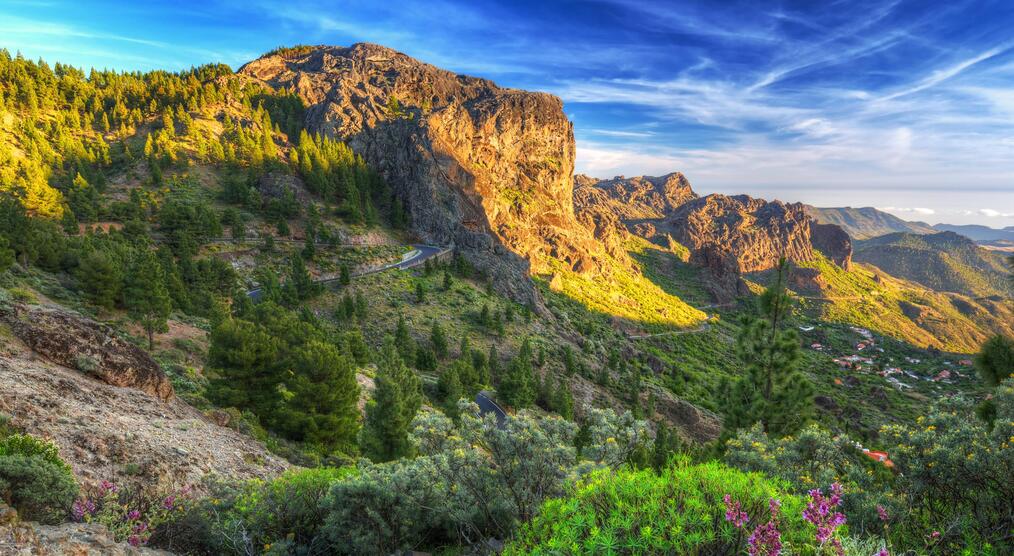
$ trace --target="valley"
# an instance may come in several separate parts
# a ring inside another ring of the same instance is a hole
[[[86,72],[0,52],[0,509],[22,517],[0,522],[0,549],[27,546],[69,520],[82,530],[64,549],[85,550],[93,543],[155,547],[184,554],[625,553],[742,553],[742,533],[721,517],[727,488],[756,515],[776,498],[795,511],[783,526],[803,554],[813,548],[811,525],[799,520],[808,495],[842,481],[852,496],[842,509],[857,526],[837,533],[850,544],[877,543],[893,531],[877,522],[879,511],[897,512],[895,542],[926,554],[1009,547],[1009,514],[970,511],[1012,499],[993,486],[1007,476],[1012,385],[1003,373],[1014,325],[1010,261],[962,236],[864,209],[827,209],[742,195],[698,195],[684,173],[600,179],[574,173],[575,131],[560,99],[446,71],[381,45],[277,48],[236,70],[217,63],[179,72]],[[617,549],[570,512],[613,487],[648,509],[665,488],[698,514],[658,516],[636,535],[615,522]],[[966,439],[975,471],[955,476],[963,464],[941,452],[947,430]],[[897,474],[861,449],[886,452]],[[976,498],[946,498],[959,486],[977,491]],[[546,524],[556,516],[571,529],[565,534]],[[495,416],[474,402],[506,408]]]

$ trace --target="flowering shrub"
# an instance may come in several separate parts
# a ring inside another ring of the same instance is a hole
[[[810,425],[794,436],[774,439],[765,434],[759,426],[740,432],[726,443],[725,463],[742,470],[760,472],[783,480],[793,487],[793,492],[801,496],[807,496],[810,490],[833,483],[841,484],[849,494],[841,503],[840,511],[848,517],[851,530],[856,533],[880,533],[882,522],[878,519],[876,509],[878,505],[898,514],[907,502],[904,496],[892,490],[893,475],[886,467],[862,454],[853,442],[845,436],[836,436],[817,425]]]
[[[838,528],[846,522],[846,516],[837,510],[842,501],[842,488],[840,484],[834,482],[830,488],[830,496],[826,496],[818,489],[810,490],[809,495],[809,501],[803,513],[804,519],[816,527],[816,538],[821,554],[828,548],[839,556],[844,556],[844,551],[840,540],[836,535]]]
[[[789,552],[805,554],[812,538],[802,518],[803,500],[785,492],[781,484],[769,480],[758,474],[739,472],[716,462],[694,465],[677,458],[670,467],[657,474],[652,470],[611,472],[607,470],[598,471],[578,482],[567,497],[547,501],[538,516],[523,527],[515,540],[507,546],[504,555],[541,554],[740,554],[747,547],[752,554],[770,556]]]
[[[996,414],[992,429],[976,417],[973,403],[958,399],[945,402],[918,419],[915,426],[894,425],[883,428],[882,436],[888,443],[898,476],[896,490],[906,493],[910,503],[905,513],[899,513],[897,521],[892,521],[891,533],[893,544],[907,548],[920,546],[944,553],[960,552],[1010,554],[1014,551],[1014,494],[1014,451],[1014,380],[1008,379],[997,388],[994,395]]]
[[[185,512],[190,499],[190,489],[186,488],[159,496],[149,496],[136,491],[121,488],[113,483],[104,480],[100,485],[86,496],[74,502],[71,509],[71,516],[78,522],[99,523],[105,526],[119,543],[125,541],[134,547],[148,544],[154,532],[161,526],[182,516]]]

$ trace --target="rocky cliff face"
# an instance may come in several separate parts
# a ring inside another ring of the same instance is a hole
[[[308,107],[306,123],[309,128],[344,140],[386,178],[410,210],[413,230],[428,242],[455,246],[467,258],[494,278],[497,288],[524,302],[538,302],[527,274],[546,272],[549,258],[560,259],[579,272],[595,272],[603,250],[574,215],[572,193],[575,150],[572,125],[563,113],[561,99],[550,95],[502,88],[487,80],[455,74],[421,62],[390,49],[370,44],[357,44],[350,47],[318,47],[294,54],[269,55],[243,66],[240,73],[275,88],[288,87],[300,96]],[[397,99],[401,110],[389,109],[391,99]]]
[[[625,221],[644,219],[661,219],[672,213],[685,203],[698,197],[692,189],[688,179],[679,171],[658,177],[648,176],[639,176],[631,178],[617,177],[612,179],[600,180],[581,175],[575,177],[576,188],[575,201],[579,211],[587,205],[577,198],[577,194],[592,195],[592,189],[604,196],[605,202],[617,216]]]
[[[838,226],[815,223],[802,205],[767,201],[746,196],[711,195],[701,198],[694,193],[687,178],[679,172],[660,177],[616,178],[604,181],[582,176],[576,177],[575,201],[578,216],[607,245],[621,244],[616,238],[629,232],[667,247],[673,239],[689,249],[691,262],[708,268],[716,279],[708,284],[721,301],[748,292],[740,278],[741,274],[772,269],[782,255],[796,262],[813,260],[816,249],[845,269],[851,264],[852,246],[849,236]]]

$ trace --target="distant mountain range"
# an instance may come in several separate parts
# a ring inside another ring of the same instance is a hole
[[[855,240],[863,240],[894,233],[933,234],[939,232],[954,232],[980,243],[996,247],[1007,245],[1014,245],[1014,225],[999,229],[981,225],[928,224],[920,221],[907,221],[872,207],[863,207],[859,208],[847,207],[819,208],[807,205],[806,212],[818,222],[824,224],[835,224],[841,227]]]
[[[851,208],[853,207],[821,208],[806,205],[806,212],[818,222],[824,224],[834,224],[839,226],[843,229],[855,240],[862,240],[898,232],[921,234],[935,233],[934,227],[922,222],[910,222],[872,207]]]
[[[916,282],[936,291],[960,293],[974,297],[983,297],[997,295],[1008,296],[1012,294],[1005,259],[1002,254],[982,248],[969,238],[950,231],[929,234],[895,233],[856,242],[853,257],[855,261],[874,265],[890,275]]]
[[[957,233],[978,242],[1014,242],[1014,226],[1009,226],[1002,229],[991,228],[983,225],[961,225],[937,224],[932,227],[939,231],[948,231]]]

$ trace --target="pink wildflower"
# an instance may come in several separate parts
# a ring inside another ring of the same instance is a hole
[[[772,498],[769,502],[769,507],[771,514],[771,519],[766,523],[757,527],[748,539],[748,551],[751,556],[780,556],[782,547],[780,531],[778,525],[778,515],[780,511],[780,501]]]
[[[833,483],[830,488],[831,495],[827,497],[817,488],[809,492],[810,499],[803,513],[803,518],[816,526],[816,540],[822,546],[828,544],[834,548],[836,553],[840,555],[844,553],[839,540],[833,538],[837,528],[846,522],[845,515],[835,510],[841,502],[842,488],[838,483]]]
[[[141,514],[138,510],[132,510],[127,513],[126,518],[127,521],[135,521],[139,519]]]
[[[726,494],[723,498],[726,508],[725,519],[730,522],[738,528],[742,528],[749,520],[748,515],[742,509],[741,503],[738,501],[732,502],[731,495]]]
[[[72,506],[72,516],[75,521],[83,521],[95,513],[96,507],[95,503],[90,499],[81,500],[75,501]]]
[[[889,516],[885,508],[881,505],[877,505],[876,509],[880,520],[884,522],[889,521]]]

